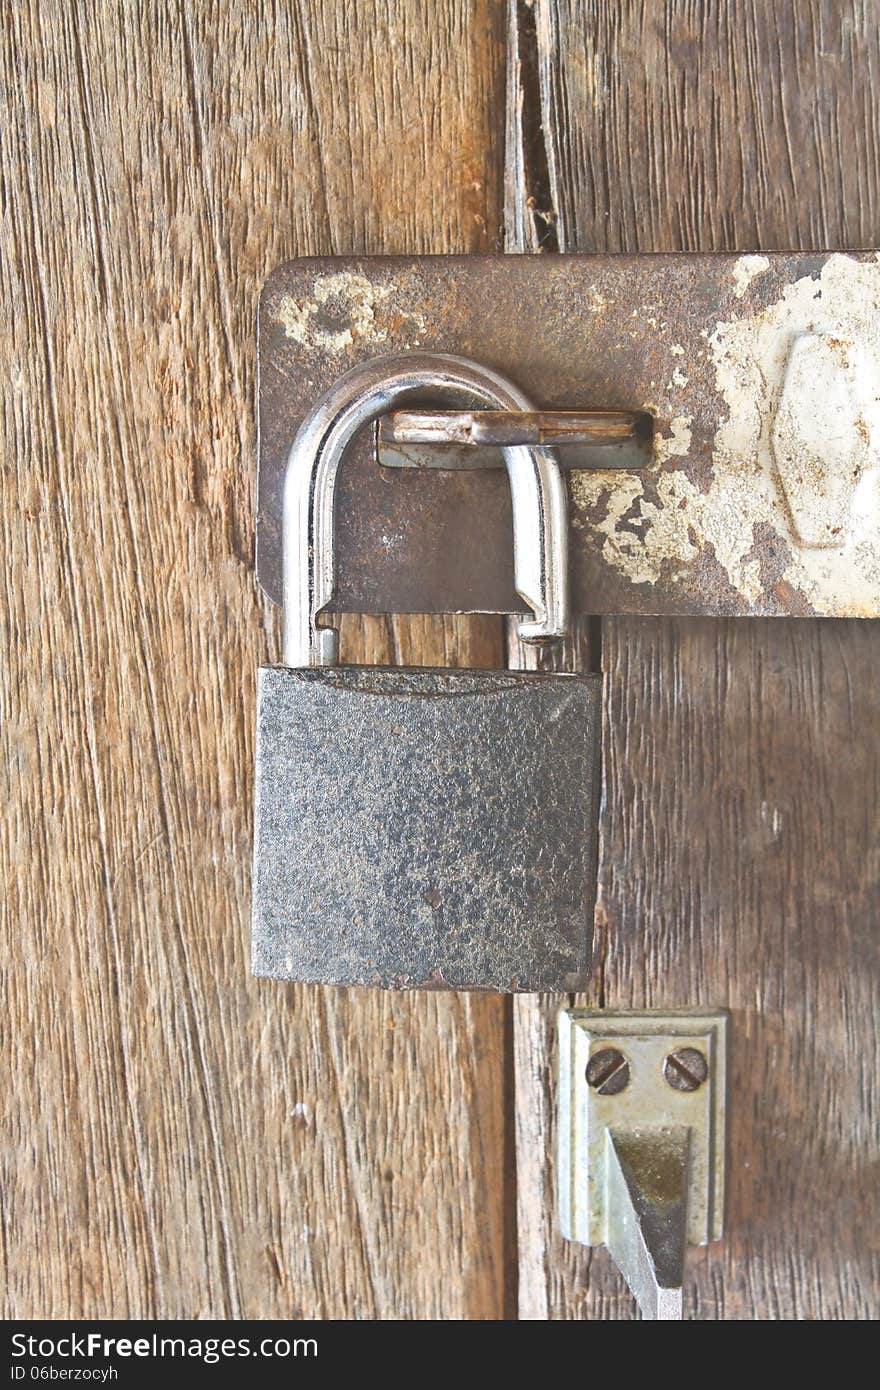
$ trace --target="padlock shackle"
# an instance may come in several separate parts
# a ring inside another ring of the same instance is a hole
[[[332,599],[336,585],[335,540],[335,486],[339,464],[352,437],[363,426],[402,403],[430,395],[494,410],[530,410],[532,403],[506,376],[470,360],[450,354],[416,353],[372,359],[345,373],[307,414],[291,446],[284,479],[283,510],[283,664],[293,667],[332,666],[338,662],[338,632],[318,626],[318,617]],[[519,625],[519,636],[526,642],[540,642],[564,636],[568,625],[568,528],[565,484],[552,448],[533,446],[507,446],[503,451],[512,494],[515,588],[535,616]]]

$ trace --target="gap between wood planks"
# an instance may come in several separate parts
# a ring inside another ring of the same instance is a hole
[[[536,9],[524,0],[509,0],[506,144],[505,157],[505,250],[512,253],[559,253],[560,244],[541,97]],[[519,1317],[520,1241],[534,1242],[536,1233],[530,1228],[554,1202],[539,1186],[550,1180],[551,1168],[542,1161],[552,1138],[548,1106],[538,1115],[518,1105],[518,1061],[534,1027],[534,1012],[543,1008],[543,996],[509,996],[505,1007],[506,1087],[507,1120],[515,1132],[511,1153],[513,1203],[507,1218],[512,1231],[517,1264],[505,1283],[514,1290]],[[506,657],[508,668],[601,672],[601,618],[588,616],[574,620],[570,637],[545,649],[525,647],[518,639],[514,619],[506,625]],[[598,989],[599,1007],[604,1006],[602,960],[593,962],[593,987]],[[522,1172],[518,1152],[528,1152],[532,1159],[527,1173]],[[574,1005],[575,995],[559,997],[559,1007]]]

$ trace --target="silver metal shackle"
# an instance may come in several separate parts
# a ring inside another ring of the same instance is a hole
[[[334,596],[336,582],[334,501],[338,468],[348,443],[361,427],[407,399],[438,395],[495,410],[530,410],[533,403],[511,382],[498,372],[465,358],[433,352],[375,358],[346,372],[307,414],[291,446],[285,473],[283,499],[283,663],[289,667],[334,666],[339,658],[337,630],[318,626],[318,618]],[[503,449],[512,494],[514,547],[514,581],[517,592],[535,616],[519,625],[519,637],[529,643],[563,637],[568,625],[568,530],[566,486],[552,448],[524,445]]]

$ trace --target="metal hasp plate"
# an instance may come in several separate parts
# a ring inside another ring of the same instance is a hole
[[[301,260],[280,267],[263,288],[259,320],[259,490],[257,557],[260,584],[276,602],[280,592],[280,487],[287,454],[297,427],[316,398],[354,364],[379,355],[417,349],[462,353],[508,374],[539,408],[646,412],[654,418],[652,451],[626,445],[558,451],[570,478],[572,606],[589,613],[878,616],[880,604],[880,253],[586,256],[491,256]],[[503,471],[461,471],[466,459],[440,446],[433,461],[418,444],[417,467],[379,467],[373,430],[367,429],[341,469],[337,494],[339,570],[336,609],[368,612],[517,611],[512,579],[510,499]]]
[[[595,890],[601,676],[340,666],[323,669],[264,668],[259,672],[255,833],[253,973],[298,981],[403,988],[478,988],[505,992],[579,989],[586,978]]]
[[[591,1246],[606,1244],[647,1319],[681,1318],[685,1247],[719,1239],[723,1229],[727,1027],[725,1011],[619,1012],[567,1010],[559,1014],[560,1053],[558,1191],[560,1225],[566,1238]]]

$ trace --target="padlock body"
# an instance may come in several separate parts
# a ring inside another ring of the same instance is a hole
[[[510,992],[577,989],[586,979],[595,890],[601,676],[591,675],[365,667],[310,669],[271,667],[259,671],[254,873],[253,968],[255,975],[307,982],[404,988],[432,987]]]

